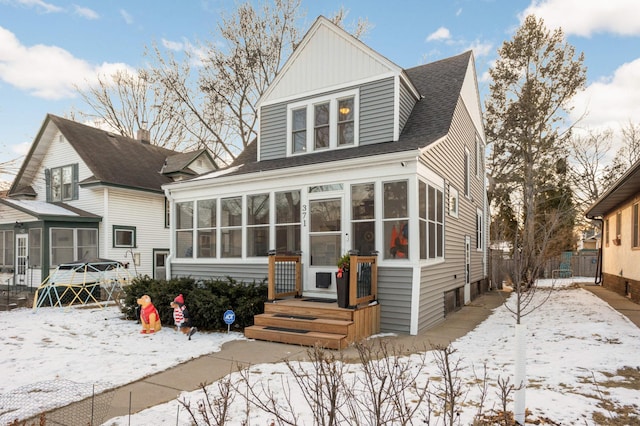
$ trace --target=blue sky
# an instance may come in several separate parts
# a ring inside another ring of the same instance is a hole
[[[575,116],[586,114],[579,125],[586,128],[617,128],[631,121],[640,123],[640,19],[640,0],[587,1],[583,0],[435,0],[363,1],[302,0],[302,8],[306,11],[305,30],[319,14],[330,15],[343,5],[349,12],[347,23],[365,17],[373,26],[363,41],[396,64],[405,68],[451,56],[470,49],[474,49],[481,96],[488,93],[487,71],[497,56],[497,50],[504,41],[509,39],[526,14],[533,13],[543,18],[550,29],[559,25],[578,52],[584,52],[588,75],[588,88],[575,99]],[[96,75],[125,67],[137,68],[144,65],[144,48],[155,42],[161,45],[178,45],[210,38],[221,12],[231,12],[237,3],[233,0],[137,0],[133,1],[65,0],[0,0],[0,163],[26,154],[47,113],[65,116],[87,108],[76,94],[74,87],[95,79]]]

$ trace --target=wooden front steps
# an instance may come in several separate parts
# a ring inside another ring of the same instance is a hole
[[[356,309],[348,309],[338,308],[337,303],[317,302],[294,298],[265,303],[265,313],[255,316],[253,326],[245,328],[245,337],[255,339],[307,346],[319,345],[328,349],[342,349],[354,342],[379,332],[379,305],[360,307]]]

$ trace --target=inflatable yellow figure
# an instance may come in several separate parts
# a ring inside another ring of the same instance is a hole
[[[144,294],[141,298],[137,299],[137,304],[141,306],[140,317],[141,322],[142,326],[141,334],[150,334],[159,331],[161,328],[161,324],[160,317],[157,310],[153,304],[152,304],[150,296]]]

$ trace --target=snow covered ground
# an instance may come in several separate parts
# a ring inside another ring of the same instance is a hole
[[[186,346],[183,335],[166,329],[160,335],[140,336],[136,322],[122,320],[117,309],[76,309],[42,308],[35,312],[23,309],[0,313],[0,367],[4,380],[0,380],[0,425],[15,417],[17,413],[3,414],[14,407],[2,406],[19,394],[34,398],[29,391],[42,386],[42,382],[58,383],[66,380],[88,386],[75,386],[79,393],[91,392],[91,385],[95,384],[98,390],[123,384],[207,353],[218,351],[224,342],[244,337],[237,333],[200,333]],[[527,346],[527,379],[526,404],[533,418],[548,418],[559,424],[594,425],[592,413],[599,412],[606,418],[616,417],[615,410],[626,411],[632,420],[628,424],[640,424],[640,391],[637,378],[640,367],[640,329],[589,291],[574,287],[556,288],[570,285],[572,280],[557,280],[548,301],[524,319],[528,331]],[[479,400],[479,389],[474,384],[485,363],[490,384],[484,411],[498,408],[500,402],[495,385],[498,377],[505,379],[513,374],[514,322],[512,314],[504,306],[495,310],[492,315],[475,329],[452,344],[461,368],[460,379],[468,385],[460,418],[462,424],[470,424],[477,407],[473,405]],[[286,364],[256,364],[251,371],[252,383],[290,400],[295,408],[298,424],[313,425],[313,416]],[[135,425],[190,424],[190,418],[177,399],[125,418],[110,419],[105,425]],[[274,416],[253,407],[247,415],[245,401],[237,397],[230,410],[234,425],[247,419],[251,425],[269,425]],[[429,361],[416,385],[425,387],[427,379],[437,377],[439,373],[434,362]],[[46,392],[41,405],[60,406],[70,401],[56,398],[57,392]],[[362,373],[359,365],[349,364],[346,378],[356,384]],[[201,391],[183,393],[178,399],[196,404],[203,396]],[[635,385],[621,371],[626,367],[636,374]],[[420,365],[420,354],[415,354],[402,360]],[[215,383],[208,387],[213,395],[218,391]],[[302,363],[300,368],[312,368],[310,363]],[[231,381],[240,382],[236,372]],[[536,297],[541,298],[546,292],[538,291]],[[613,405],[604,407],[603,398]],[[514,303],[512,296],[506,304]]]

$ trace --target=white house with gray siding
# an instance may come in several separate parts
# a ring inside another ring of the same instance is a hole
[[[200,279],[232,277],[244,282],[261,281],[267,277],[269,251],[302,253],[303,295],[311,297],[336,298],[336,262],[341,255],[353,249],[363,255],[378,252],[378,301],[381,306],[381,331],[415,334],[442,321],[448,313],[467,303],[487,288],[487,234],[488,212],[485,177],[485,136],[472,52],[404,70],[321,16],[317,19],[259,102],[259,136],[229,168],[163,186],[171,205],[171,252],[168,263],[172,277],[189,276]]]
[[[120,261],[129,265],[131,274],[147,275],[158,278],[166,278],[165,260],[169,252],[170,238],[168,219],[168,206],[161,185],[217,169],[213,159],[206,150],[182,153],[152,145],[147,138],[148,132],[140,132],[138,139],[132,139],[56,116],[48,113],[6,197],[0,199],[0,269],[11,274],[15,284],[37,287],[58,264],[99,257]]]

